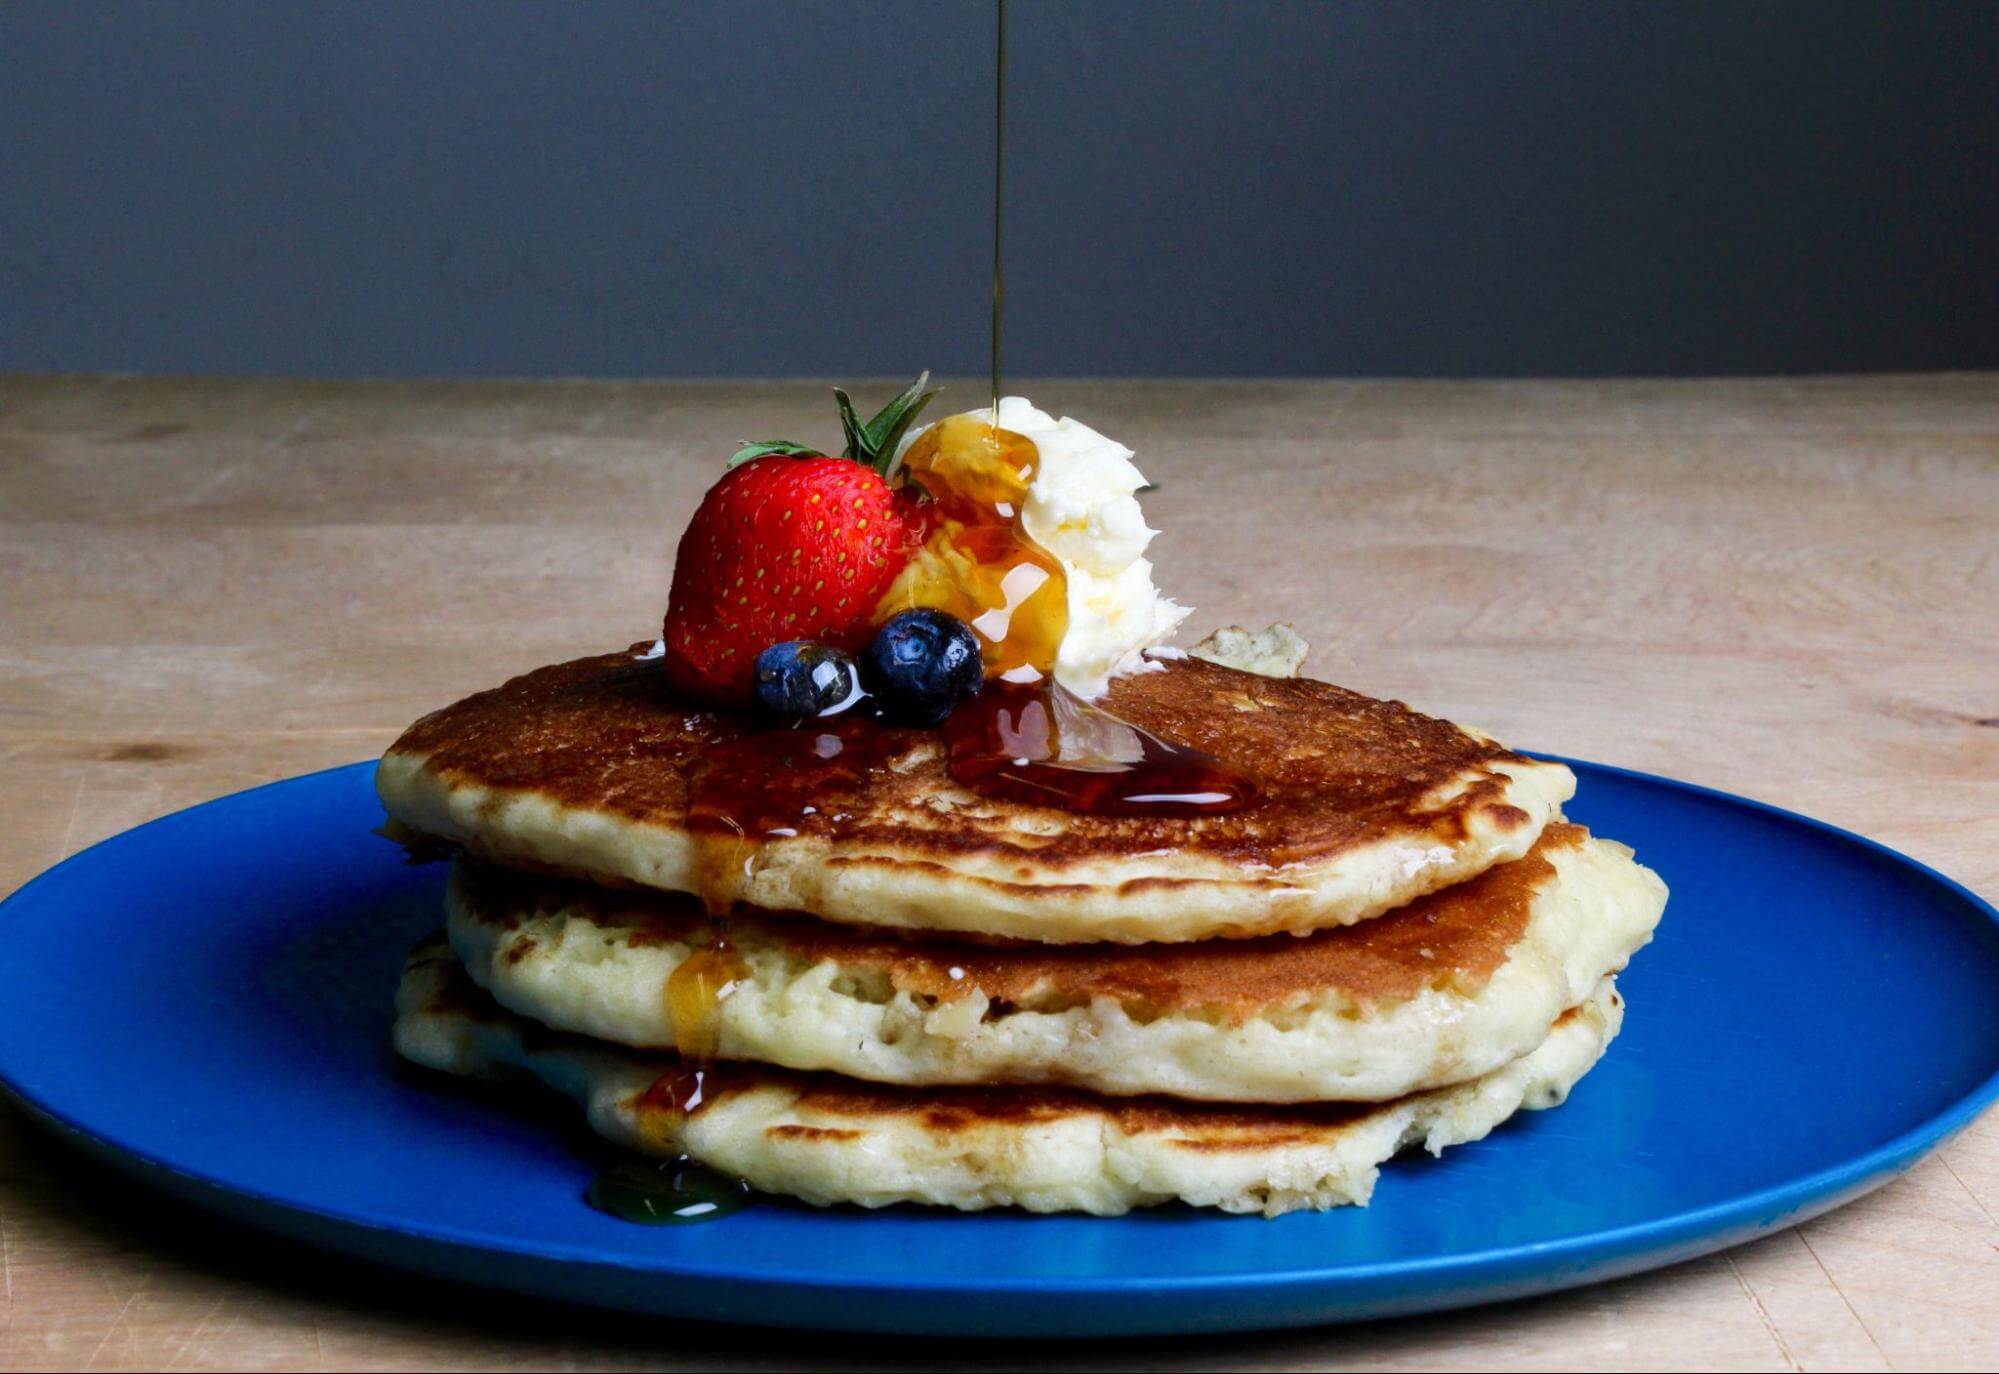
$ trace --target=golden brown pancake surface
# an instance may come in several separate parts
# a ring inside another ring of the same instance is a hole
[[[1100,944],[1050,945],[1019,941],[972,941],[854,926],[738,909],[728,930],[738,947],[779,947],[803,964],[823,961],[882,970],[896,990],[943,1002],[980,993],[995,1003],[1043,1007],[1110,997],[1136,1013],[1218,1010],[1237,1020],[1306,996],[1334,993],[1359,1006],[1410,998],[1433,986],[1474,994],[1504,962],[1526,929],[1533,900],[1557,876],[1548,855],[1580,844],[1588,834],[1580,826],[1550,824],[1528,855],[1370,921],[1307,935],[1152,945]],[[631,945],[706,942],[710,923],[698,901],[683,895],[615,891],[468,861],[458,874],[455,895],[469,913],[490,924],[508,926],[524,911],[553,911],[618,930]]]
[[[1482,1137],[1515,1111],[1556,1106],[1595,1061],[1621,1021],[1622,1004],[1608,979],[1534,1037],[1531,1050],[1474,1079],[1373,1104],[1302,1103],[1264,1106],[1184,1102],[1168,1096],[1107,1097],[1063,1087],[895,1086],[847,1081],[833,1075],[734,1063],[698,1070],[669,1054],[645,1053],[542,1030],[472,991],[440,943],[413,956],[398,994],[394,1040],[401,1055],[429,1068],[487,1079],[531,1077],[583,1104],[591,1126],[618,1144],[653,1156],[689,1158],[737,1176],[752,1187],[822,1205],[913,1202],[972,1210],[1000,1206],[1109,1215],[1171,1201],[1264,1215],[1366,1202],[1380,1164],[1408,1144],[1435,1150]]]
[[[1360,1102],[1314,1102],[1271,1105],[1204,1102],[1154,1095],[1116,1098],[1070,1088],[1036,1085],[954,1086],[913,1087],[865,1082],[834,1075],[735,1063],[713,1066],[704,1073],[703,1104],[716,1104],[735,1094],[779,1083],[796,1094],[800,1108],[829,1115],[882,1117],[907,1114],[935,1134],[970,1132],[995,1123],[1046,1122],[1069,1116],[1107,1117],[1125,1130],[1177,1130],[1194,1136],[1193,1148],[1215,1151],[1261,1147],[1310,1138],[1314,1130],[1358,1120],[1377,1110],[1380,1104]],[[676,1112],[673,1101],[683,1091],[675,1069],[666,1074],[633,1105],[643,1112]],[[1558,1017],[1552,1029],[1565,1028],[1582,1011],[1572,1007]]]
[[[1309,1102],[1274,1105],[1194,1101],[1162,1095],[1112,1097],[1064,1086],[1007,1084],[910,1086],[861,1081],[836,1074],[733,1061],[699,1065],[662,1055],[658,1075],[644,1092],[632,1095],[631,1106],[642,1113],[675,1116],[697,1115],[738,1094],[778,1085],[795,1094],[799,1106],[831,1115],[915,1116],[932,1132],[964,1131],[995,1122],[1049,1121],[1072,1115],[1106,1115],[1129,1129],[1191,1126],[1239,1133],[1245,1144],[1287,1139],[1299,1128],[1337,1124],[1365,1116],[1379,1104],[1363,1102]],[[412,963],[438,970],[438,986],[425,997],[425,1011],[515,1026],[535,1048],[590,1044],[587,1040],[516,1019],[463,976],[444,941],[433,938],[412,954]],[[1574,1006],[1557,1015],[1555,1029],[1567,1025],[1582,1009]],[[1229,1148],[1226,1134],[1207,1148]]]
[[[1104,704],[1117,717],[1255,777],[1261,792],[1244,808],[1224,814],[1106,815],[983,794],[952,779],[938,732],[890,727],[856,714],[791,728],[754,713],[700,708],[674,696],[654,662],[628,652],[543,668],[421,719],[390,749],[377,780],[395,818],[509,865],[572,873],[598,881],[696,891],[717,905],[739,900],[844,921],[1067,942],[1175,940],[1307,930],[1359,920],[1524,853],[1574,783],[1564,769],[1524,758],[1448,722],[1317,681],[1267,679],[1190,658],[1117,680]]]

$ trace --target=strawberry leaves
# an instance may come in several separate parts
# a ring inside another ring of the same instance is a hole
[[[747,444],[730,457],[726,465],[729,470],[755,459],[775,454],[798,457],[819,455],[816,449],[789,441],[779,440],[754,442]]]
[[[938,389],[926,389],[929,377],[927,370],[866,422],[860,421],[847,392],[842,387],[833,389],[845,442],[843,456],[871,468],[886,481],[892,482],[899,466],[896,452],[900,441],[921,410],[938,394]],[[786,440],[753,442],[738,450],[727,463],[729,469],[771,454],[798,457],[820,456],[820,450]]]
[[[898,465],[896,450],[902,437],[919,413],[938,393],[938,389],[926,389],[930,374],[926,371],[863,425],[858,420],[845,389],[835,388],[834,393],[847,443],[844,455],[872,468],[886,480],[892,480]]]

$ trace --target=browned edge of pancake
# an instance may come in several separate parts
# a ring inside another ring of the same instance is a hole
[[[1216,1009],[1235,1022],[1314,992],[1335,991],[1358,1005],[1408,999],[1432,987],[1473,995],[1492,977],[1525,932],[1534,900],[1556,877],[1550,854],[1582,844],[1588,832],[1578,826],[1556,822],[1527,855],[1369,921],[1307,935],[1144,945],[964,941],[739,909],[731,921],[734,941],[769,940],[808,964],[824,960],[882,970],[896,990],[944,1002],[980,993],[1001,1007],[1056,1000],[1078,1006],[1100,996],[1116,1000],[1134,1015]],[[511,928],[522,911],[559,911],[623,933],[633,945],[706,942],[710,925],[698,901],[682,895],[611,891],[464,860],[458,893],[468,913],[486,924]]]
[[[907,1086],[866,1082],[831,1074],[734,1061],[706,1066],[698,1104],[687,1113],[680,1107],[693,1066],[668,1052],[617,1050],[658,1068],[652,1086],[624,1100],[640,1118],[664,1126],[680,1115],[696,1115],[737,1094],[770,1087],[790,1092],[796,1111],[877,1122],[886,1117],[907,1117],[935,1136],[969,1133],[996,1125],[1034,1125],[1076,1115],[1106,1118],[1126,1132],[1186,1133],[1196,1138],[1177,1142],[1198,1150],[1262,1149],[1323,1138],[1325,1132],[1393,1107],[1393,1103],[1342,1102],[1244,1105],[1183,1100],[1162,1095],[1109,1097],[1078,1089],[1041,1085],[970,1086],[954,1085]],[[568,1049],[602,1052],[608,1047],[584,1037],[554,1031],[506,1012],[471,982],[439,935],[419,946],[413,961],[438,964],[445,984],[424,1009],[434,1014],[466,1016],[489,1023],[512,1023],[530,1054]],[[836,1126],[797,1124],[772,1129],[804,1138],[848,1139],[857,1134]],[[1583,1012],[1570,1007],[1552,1024],[1558,1030]]]
[[[673,696],[656,661],[641,661],[630,651],[545,667],[422,717],[392,746],[449,786],[477,786],[504,797],[530,792],[563,807],[607,814],[641,826],[724,830],[835,843],[829,862],[863,851],[913,865],[971,855],[1017,863],[1021,881],[1059,882],[1064,864],[1172,851],[1209,856],[1250,875],[1328,861],[1344,851],[1388,838],[1450,845],[1465,838],[1474,815],[1491,831],[1519,830],[1531,817],[1503,799],[1509,782],[1499,765],[1533,766],[1532,761],[1437,718],[1312,679],[1268,679],[1192,658],[1115,680],[1104,704],[1134,724],[1251,772],[1264,786],[1260,800],[1240,812],[1202,816],[1106,817],[983,799],[938,814],[929,803],[953,790],[937,733],[847,718],[797,731],[750,712],[705,708]],[[821,729],[847,731],[846,748],[823,765],[799,744]],[[1448,801],[1434,795],[1446,783],[1463,785]],[[1023,827],[1023,814],[1049,823]]]

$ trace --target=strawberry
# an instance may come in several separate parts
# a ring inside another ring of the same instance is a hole
[[[664,627],[664,670],[673,686],[693,698],[721,705],[746,705],[754,696],[754,660],[773,643],[807,639],[854,653],[871,637],[875,609],[919,541],[922,521],[915,490],[894,486],[897,441],[935,392],[924,390],[927,372],[866,424],[860,423],[844,390],[834,390],[847,443],[843,457],[831,457],[786,440],[749,444],[731,459],[729,471],[707,492],[680,541]]]

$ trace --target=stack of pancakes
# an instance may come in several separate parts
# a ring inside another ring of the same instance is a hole
[[[1367,1201],[1381,1161],[1414,1142],[1433,1150],[1481,1137],[1516,1111],[1558,1105],[1617,1032],[1623,1009],[1612,979],[1657,924],[1666,889],[1623,848],[1561,820],[1574,777],[1458,726],[1316,681],[1264,677],[1190,657],[1117,680],[1104,704],[1117,717],[1254,774],[1262,793],[1242,811],[1200,816],[1094,814],[983,795],[951,780],[938,733],[862,722],[794,728],[678,701],[640,645],[631,651],[545,668],[421,719],[384,756],[377,783],[400,836],[454,846],[445,934],[415,952],[405,970],[395,1042],[408,1059],[458,1075],[538,1081],[581,1101],[597,1131],[640,1152],[696,1160],[764,1190],[822,1204],[902,1202],[1110,1214],[1168,1201],[1265,1214]]]

